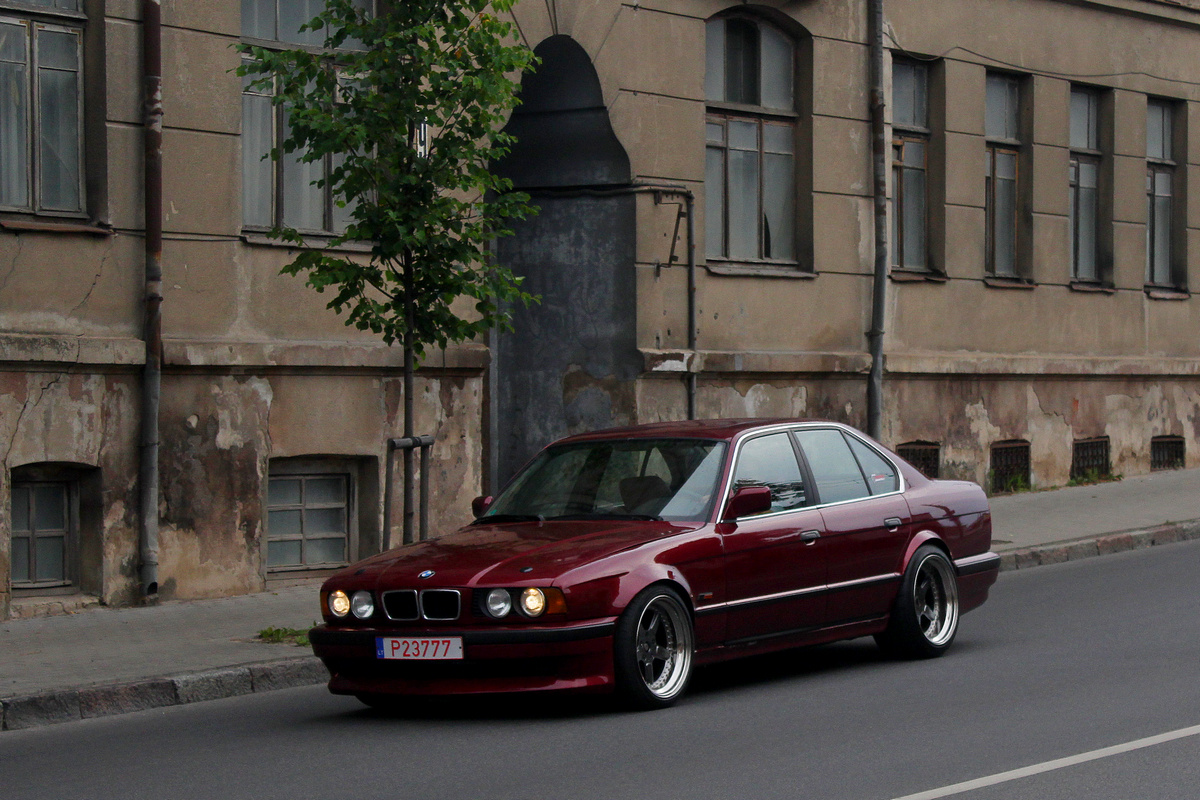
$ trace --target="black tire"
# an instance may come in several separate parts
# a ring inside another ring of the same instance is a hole
[[[956,573],[953,565],[940,549],[932,545],[923,545],[914,554],[903,576],[899,593],[894,603],[887,629],[874,638],[885,651],[905,658],[931,658],[943,655],[949,648],[957,632],[960,613]]]
[[[687,606],[676,591],[664,586],[650,586],[637,595],[617,620],[614,638],[615,676],[619,693],[635,708],[652,709],[670,707],[684,693],[691,678],[694,660],[694,634],[691,616]]]

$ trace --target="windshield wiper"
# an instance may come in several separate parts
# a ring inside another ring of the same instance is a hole
[[[472,524],[485,523],[524,522],[541,522],[546,519],[543,515],[523,514],[497,514],[493,515],[486,515],[475,519]]]
[[[557,516],[546,518],[551,521],[574,520],[626,520],[649,521],[663,521],[661,516],[646,514],[623,514],[617,513],[605,512],[603,513],[577,513]]]

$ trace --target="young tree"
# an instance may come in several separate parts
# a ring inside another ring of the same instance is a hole
[[[347,225],[330,241],[312,244],[291,227],[276,228],[271,235],[298,246],[300,254],[282,271],[305,276],[309,287],[334,293],[328,307],[345,316],[345,324],[380,334],[386,343],[405,347],[405,436],[413,434],[413,371],[426,346],[469,340],[492,326],[509,327],[508,306],[533,300],[513,273],[490,259],[488,249],[493,239],[510,233],[505,221],[531,213],[528,195],[512,192],[510,182],[491,173],[488,165],[507,153],[512,138],[500,132],[506,113],[517,104],[515,76],[534,65],[533,52],[517,43],[514,24],[499,16],[511,10],[514,0],[394,0],[372,15],[363,0],[326,0],[325,9],[303,29],[325,32],[325,50],[272,50],[244,44],[238,47],[248,59],[238,71],[287,110],[288,133],[271,158],[294,152],[302,162],[329,162],[330,168],[318,185],[327,186]],[[405,541],[412,541],[412,450],[405,450]],[[346,242],[370,243],[370,258],[336,252]],[[457,314],[456,300],[473,298],[475,313]]]

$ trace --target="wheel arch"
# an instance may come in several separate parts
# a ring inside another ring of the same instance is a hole
[[[932,545],[938,548],[953,567],[954,561],[949,546],[943,539],[932,532],[927,530],[920,532],[913,536],[908,545],[899,570],[900,574],[904,574],[918,549],[925,545]]]

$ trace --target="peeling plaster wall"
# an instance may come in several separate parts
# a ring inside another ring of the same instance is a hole
[[[353,374],[274,374],[266,376],[174,375],[164,382],[160,554],[163,599],[188,599],[254,592],[265,588],[266,485],[272,459],[348,459],[375,474],[352,473],[361,507],[356,510],[360,548],[352,560],[380,550],[387,438],[402,436],[403,378]],[[416,432],[436,436],[430,456],[430,534],[436,537],[470,520],[470,500],[480,492],[482,379],[478,377],[423,375],[416,382]],[[394,542],[399,544],[403,496],[401,458],[397,452],[393,502]]]
[[[137,527],[137,378],[130,375],[38,370],[0,372],[0,533],[0,618],[8,616],[11,599],[10,569],[11,527],[11,476],[14,469],[42,464],[99,468],[99,519],[85,519],[80,531],[79,549],[85,561],[81,566],[80,588],[111,604],[131,603],[136,591]]]
[[[1200,466],[1200,380],[1175,378],[1090,380],[1079,378],[1009,379],[942,378],[938,379],[896,378],[885,383],[887,414],[884,421],[885,441],[891,446],[910,441],[933,441],[942,443],[942,477],[972,480],[986,485],[992,443],[1018,438],[1030,441],[1033,489],[1065,485],[1069,480],[1074,440],[1108,436],[1113,474],[1136,475],[1150,472],[1150,439],[1157,435],[1183,436],[1188,467]]]

